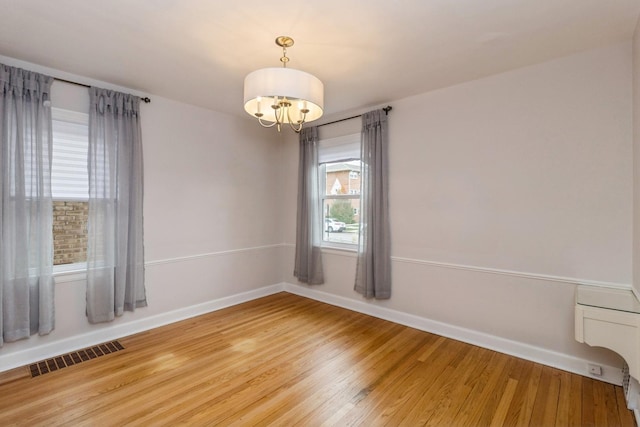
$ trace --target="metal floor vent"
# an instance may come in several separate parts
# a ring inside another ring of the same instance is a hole
[[[116,340],[62,355],[49,359],[45,360],[29,365],[29,368],[32,378],[70,366],[125,349],[120,342]]]

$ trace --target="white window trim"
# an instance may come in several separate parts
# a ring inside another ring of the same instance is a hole
[[[361,133],[354,133],[320,140],[319,145],[319,182],[321,186],[320,199],[320,225],[322,233],[321,246],[321,250],[333,250],[343,252],[357,252],[358,243],[346,243],[326,241],[324,227],[325,214],[324,209],[325,200],[338,200],[343,199],[347,200],[360,199],[360,194],[326,195],[326,172],[325,163],[347,162],[360,159]]]
[[[87,265],[85,261],[77,263],[56,265],[53,266],[53,274],[56,283],[62,283],[86,280],[86,271]],[[88,114],[83,112],[79,112],[55,107],[51,107],[52,120],[62,121],[67,122],[84,125],[88,125]],[[88,198],[70,197],[54,197],[53,201],[88,201]]]
[[[325,215],[324,208],[326,200],[353,200],[355,199],[360,200],[360,193],[356,194],[342,194],[336,195],[326,194],[326,171],[325,164],[321,164],[318,169],[320,176],[319,182],[322,190],[320,196],[320,224],[322,235],[321,244],[321,248],[327,248],[339,250],[356,251],[358,246],[358,242],[354,243],[350,243],[334,242],[325,240],[325,228]],[[343,160],[338,160],[335,162],[339,162]],[[359,232],[358,234],[358,241],[359,239]]]

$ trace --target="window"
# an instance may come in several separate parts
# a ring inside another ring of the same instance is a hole
[[[52,160],[53,233],[54,247],[54,266],[86,262],[87,234],[86,228],[88,213],[88,173],[87,166],[88,144],[88,114],[65,110],[52,107],[53,152]]]
[[[359,231],[360,178],[361,164],[360,157],[360,133],[331,139],[321,140],[319,144],[319,151],[321,198],[323,228],[323,242],[332,246],[342,246],[349,247],[358,243]]]

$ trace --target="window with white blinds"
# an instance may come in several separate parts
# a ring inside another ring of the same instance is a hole
[[[360,176],[362,165],[360,158],[360,134],[358,133],[320,140],[318,145],[319,179],[321,187],[321,199],[323,226],[323,245],[337,247],[352,248],[358,244],[359,232],[359,208],[361,187]]]
[[[88,114],[56,108],[52,108],[53,143],[52,168],[52,195],[54,200],[88,200],[88,172],[87,168],[88,146]]]

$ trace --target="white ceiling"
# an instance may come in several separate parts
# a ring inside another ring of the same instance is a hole
[[[325,83],[325,113],[329,114],[374,105],[593,48],[631,39],[640,11],[640,0],[335,0],[293,2],[244,0],[0,0],[0,54],[52,68],[232,114],[242,115],[243,80],[246,74],[258,68],[280,66],[281,50],[273,43],[277,35],[290,35],[296,44],[288,50],[291,66],[316,75]]]

